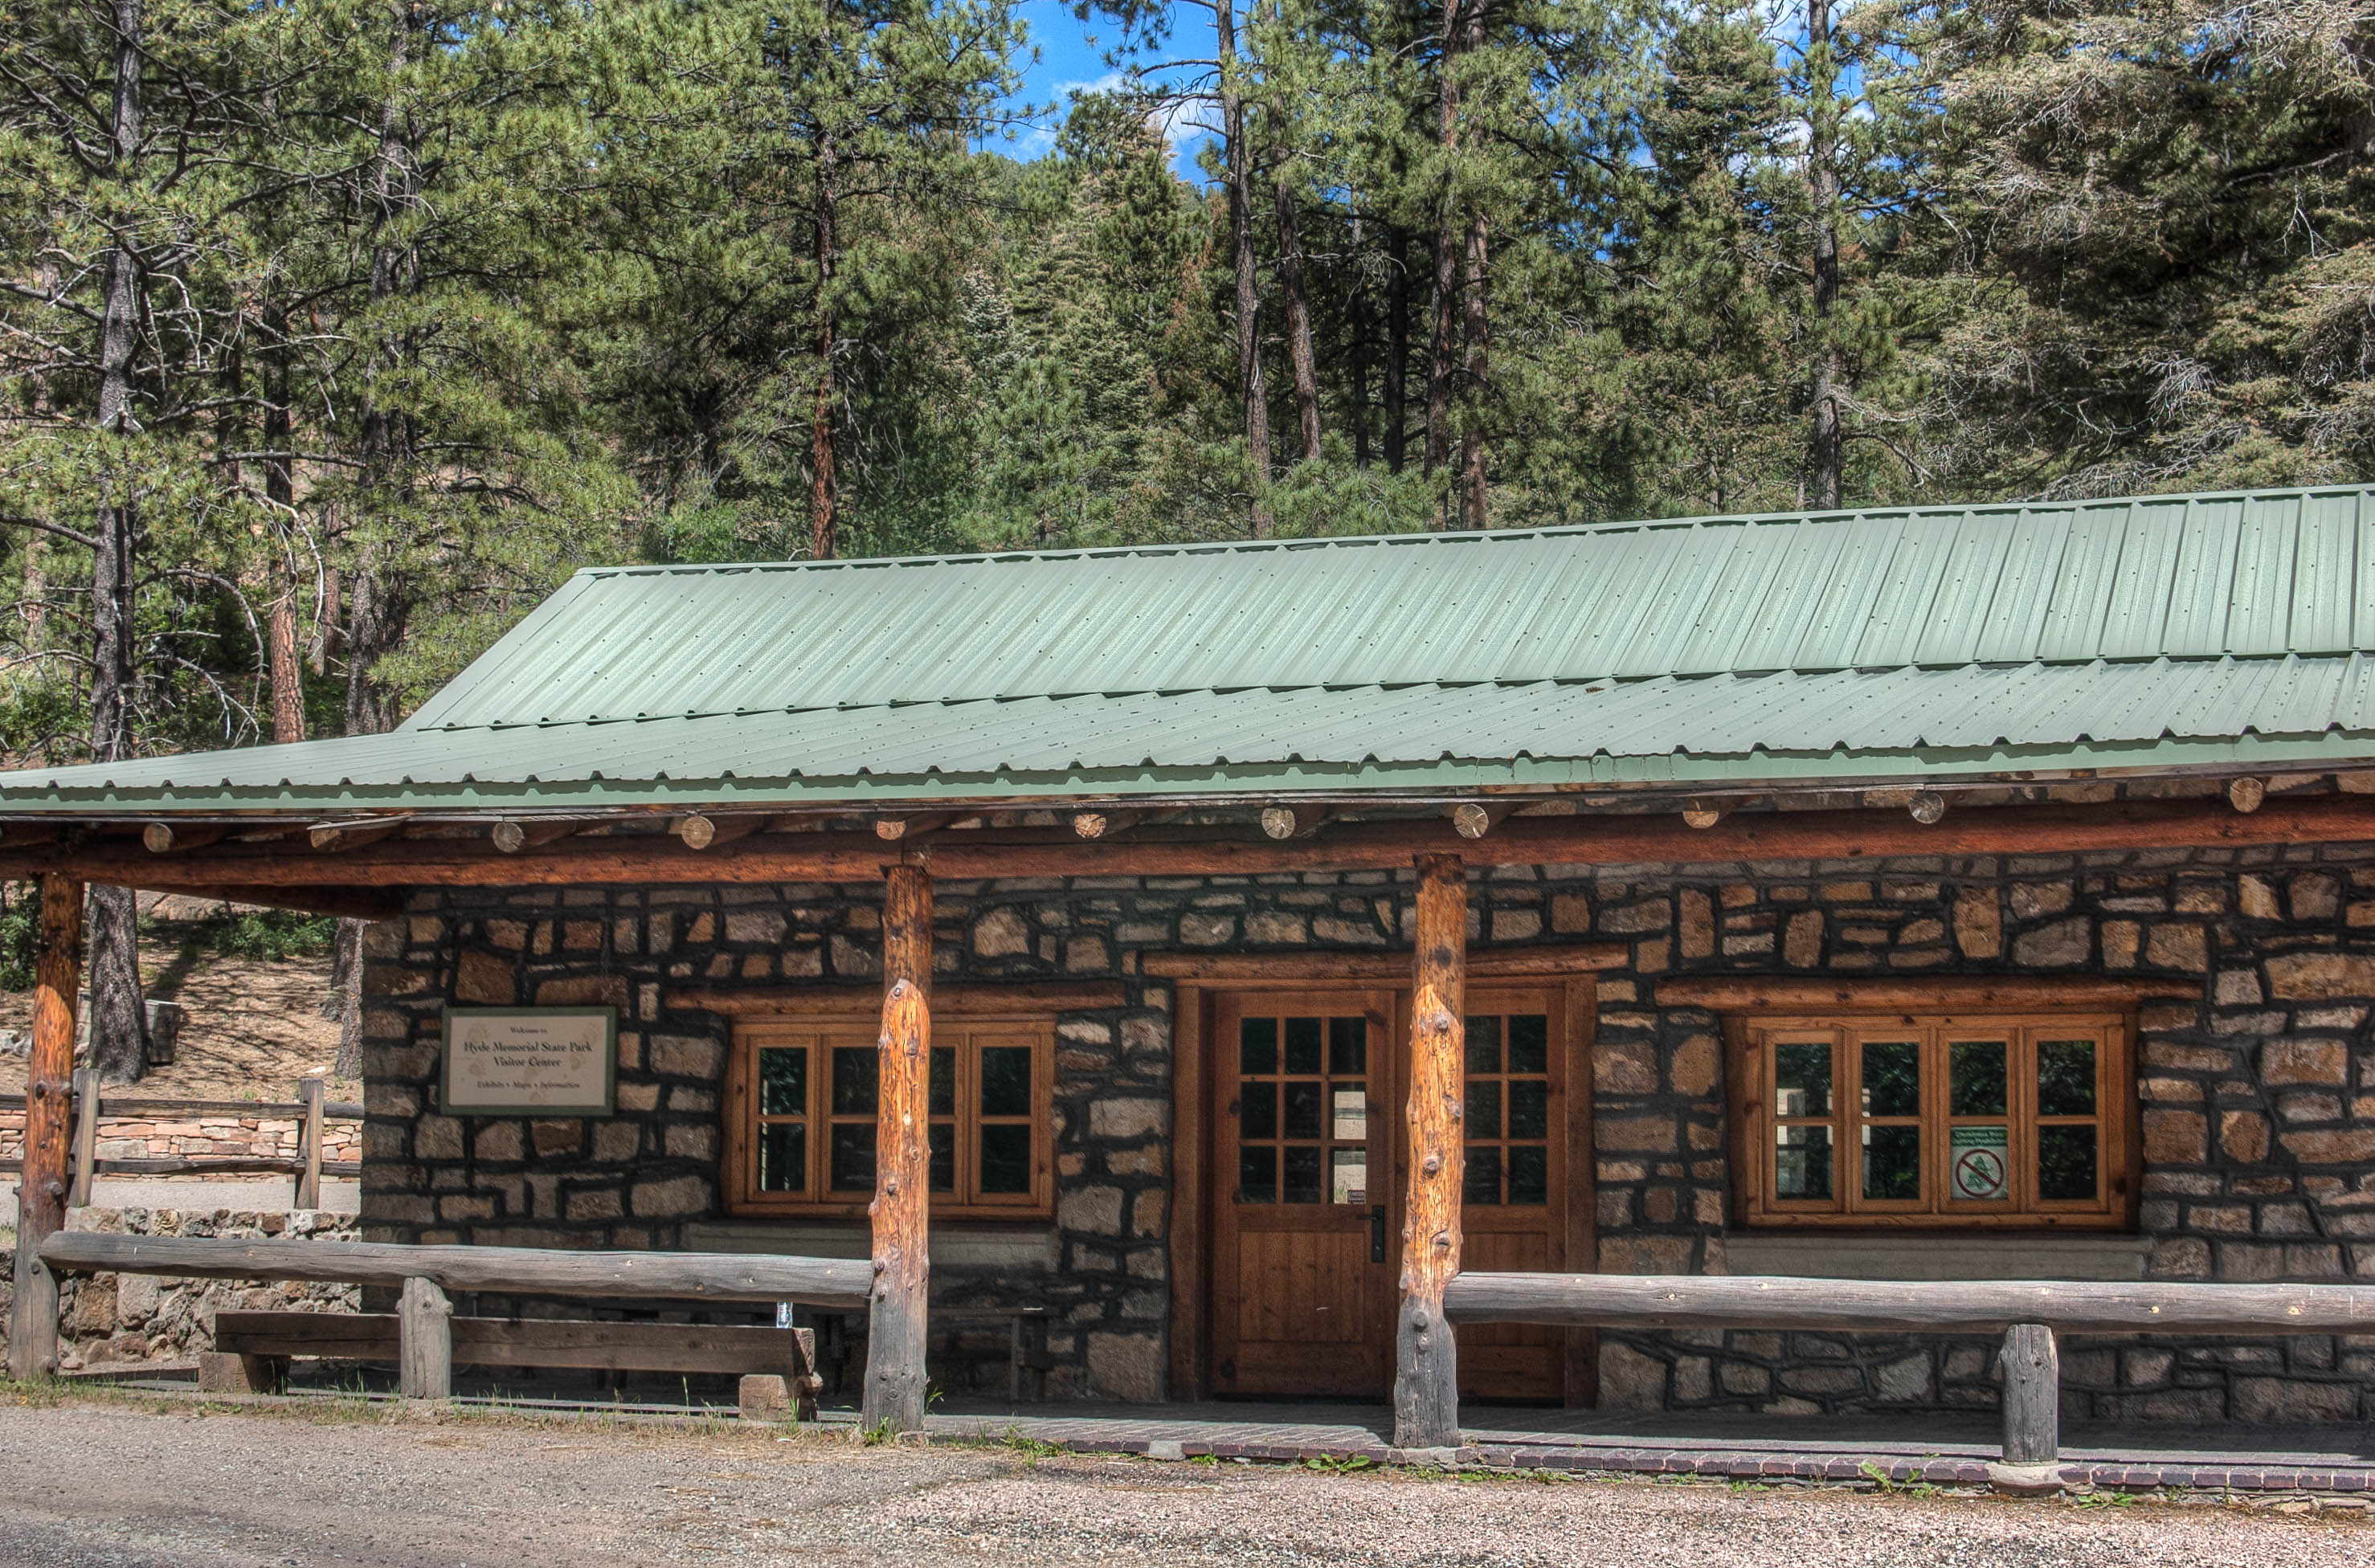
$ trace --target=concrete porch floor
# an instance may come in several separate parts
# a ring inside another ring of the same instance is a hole
[[[1605,1411],[1470,1405],[1464,1409],[1462,1463],[1499,1468],[1789,1482],[1887,1480],[1896,1484],[1987,1485],[2001,1439],[1993,1414],[1814,1417]],[[1017,1405],[975,1396],[937,1400],[926,1421],[933,1441],[1034,1442],[1082,1452],[1139,1454],[1154,1458],[1296,1462],[1315,1459],[1389,1461],[1392,1412],[1378,1405],[1236,1401],[1159,1405],[1074,1404]],[[2063,1484],[2130,1491],[2160,1488],[2246,1493],[2304,1491],[2375,1501],[2375,1425],[2264,1426],[2064,1421],[2061,1439]],[[455,1379],[458,1402],[662,1420],[730,1415],[733,1397],[721,1379],[706,1397],[685,1383],[638,1377],[622,1389],[592,1389],[585,1381],[480,1377],[462,1370]],[[335,1379],[299,1375],[289,1397],[393,1398],[393,1377],[383,1368],[347,1369]],[[82,1377],[157,1391],[191,1391],[191,1372],[85,1373]],[[828,1406],[822,1422],[855,1427],[856,1409]]]

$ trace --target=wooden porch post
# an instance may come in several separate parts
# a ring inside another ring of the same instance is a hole
[[[928,996],[932,961],[932,896],[929,878],[921,867],[903,864],[888,868],[882,927],[885,998],[879,1048],[878,1187],[871,1209],[873,1279],[870,1300],[867,1376],[860,1406],[864,1427],[901,1434],[923,1431],[927,1384],[929,1017]]]
[[[19,1380],[48,1376],[56,1370],[58,1293],[56,1277],[37,1256],[40,1244],[63,1226],[68,1190],[69,1114],[77,1029],[76,1015],[81,977],[84,885],[67,876],[53,874],[42,877],[31,1042],[28,1067],[25,1133],[8,1351],[9,1372]]]
[[[1464,864],[1456,855],[1418,856],[1408,1138],[1409,1173],[1397,1326],[1394,1445],[1402,1449],[1455,1448],[1459,1443],[1456,1346],[1443,1306],[1445,1286],[1459,1271],[1463,1152],[1466,886]]]

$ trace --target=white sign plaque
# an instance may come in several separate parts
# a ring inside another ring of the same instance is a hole
[[[448,1008],[444,1013],[443,1114],[496,1115],[526,1113],[609,1116],[612,1112],[616,1054],[616,1009],[609,1008]]]

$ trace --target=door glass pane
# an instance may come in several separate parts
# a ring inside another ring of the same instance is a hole
[[[2041,1041],[2038,1044],[2038,1113],[2043,1115],[2092,1115],[2096,1114],[2096,1043],[2090,1039]]]
[[[1864,1127],[1865,1150],[1863,1193],[1866,1198],[1887,1200],[1911,1200],[1920,1197],[1920,1130],[1918,1126],[1876,1126]]]
[[[935,1116],[953,1116],[956,1112],[956,1054],[953,1047],[937,1046],[931,1049],[928,1090],[928,1114]]]
[[[832,1053],[831,1110],[835,1114],[873,1114],[878,1109],[878,1047],[870,1046],[835,1046]],[[870,1174],[867,1185],[872,1185]]]
[[[1241,1148],[1239,1158],[1240,1168],[1236,1201],[1247,1204],[1271,1204],[1277,1202],[1277,1149],[1272,1147]]]
[[[2038,1196],[2044,1199],[2091,1200],[2097,1197],[2097,1129],[2093,1125],[2078,1126],[2050,1126],[2038,1127]]]
[[[1321,1200],[1321,1149],[1316,1146],[1290,1146],[1283,1150],[1284,1160],[1283,1200],[1288,1204],[1318,1204]]]
[[[1863,1113],[1873,1117],[1913,1116],[1920,1114],[1920,1049],[1918,1042],[1867,1042],[1861,1047]]]
[[[1340,1088],[1332,1091],[1330,1137],[1339,1141],[1363,1142],[1366,1137],[1366,1090]]]
[[[808,1050],[804,1047],[780,1047],[762,1049],[759,1055],[760,1113],[766,1115],[805,1115],[807,1112],[807,1074]]]
[[[1776,1115],[1787,1117],[1819,1117],[1832,1114],[1832,1048],[1828,1043],[1785,1043],[1775,1046]]]
[[[1277,1086],[1273,1084],[1247,1082],[1241,1088],[1240,1138],[1247,1140],[1270,1140],[1278,1136]]]
[[[928,1142],[929,1190],[934,1193],[952,1193],[956,1190],[955,1171],[955,1128],[952,1124],[939,1123],[928,1126]]]
[[[876,1187],[876,1126],[871,1123],[835,1124],[831,1129],[830,1150],[830,1185],[836,1191],[870,1191]]]
[[[1513,1205],[1542,1205],[1547,1203],[1548,1181],[1547,1149],[1540,1146],[1513,1146],[1507,1149],[1508,1201]]]
[[[805,1124],[798,1122],[777,1122],[762,1124],[759,1154],[759,1187],[761,1191],[798,1193],[806,1190],[806,1169]]]
[[[1507,1035],[1508,1072],[1515,1074],[1546,1074],[1548,1070],[1548,1021],[1546,1016],[1536,1014],[1511,1015],[1507,1020]]]
[[[1540,1080],[1513,1080],[1508,1087],[1507,1128],[1511,1138],[1544,1138],[1548,1137],[1548,1109],[1547,1082]]]
[[[2002,1042],[1955,1042],[1950,1043],[1950,1114],[1956,1116],[1989,1116],[2007,1114],[2007,1045]]]
[[[1468,1017],[1465,1026],[1466,1071],[1471,1074],[1498,1074],[1501,1070],[1501,1018],[1494,1015]]]
[[[1240,1073],[1248,1076],[1270,1075],[1277,1071],[1278,1024],[1276,1020],[1249,1018],[1240,1020]]]
[[[1465,1136],[1468,1140],[1496,1139],[1501,1137],[1501,1084],[1496,1080],[1470,1080],[1466,1087]]]
[[[1026,1125],[1004,1124],[983,1126],[980,1130],[980,1190],[986,1194],[1027,1194],[1031,1189],[1032,1128]]]
[[[1332,1017],[1328,1020],[1329,1039],[1329,1071],[1331,1076],[1361,1077],[1365,1075],[1365,1017]]]
[[[1365,1148],[1337,1148],[1331,1154],[1330,1202],[1360,1207],[1367,1204],[1367,1157]]]
[[[1776,1194],[1778,1198],[1801,1200],[1826,1200],[1833,1197],[1831,1128],[1825,1126],[1779,1126],[1776,1130]]]
[[[1501,1149],[1495,1145],[1466,1149],[1463,1191],[1463,1203],[1479,1206],[1499,1206],[1502,1200],[1502,1179]]]
[[[999,1046],[984,1048],[980,1053],[980,1113],[986,1116],[1027,1115],[1031,1114],[1032,1050],[1028,1047]]]
[[[1322,1020],[1317,1018],[1290,1018],[1284,1020],[1285,1071],[1291,1074],[1318,1075],[1322,1070]]]
[[[1291,1081],[1284,1085],[1284,1136],[1289,1138],[1317,1139],[1321,1138],[1322,1101],[1322,1086],[1317,1080],[1306,1081]]]

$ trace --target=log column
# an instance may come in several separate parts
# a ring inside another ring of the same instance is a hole
[[[922,1432],[925,1413],[928,1283],[929,989],[932,957],[932,897],[929,878],[921,867],[904,864],[888,868],[883,922],[883,973],[886,990],[879,1050],[878,1184],[871,1216],[873,1280],[870,1294],[867,1376],[860,1407],[863,1426],[899,1434]]]
[[[77,999],[81,983],[85,888],[79,880],[53,874],[43,876],[37,947],[37,978],[28,1071],[25,1132],[8,1350],[8,1368],[18,1380],[48,1376],[56,1371],[58,1290],[55,1275],[37,1256],[40,1244],[63,1227],[68,1186],[69,1138]]]
[[[1405,1449],[1456,1448],[1459,1441],[1455,1341],[1443,1308],[1445,1287],[1459,1270],[1463,1153],[1466,881],[1463,862],[1456,855],[1430,855],[1418,857],[1408,1137],[1408,1182],[1400,1280],[1395,1396],[1395,1446]]]

